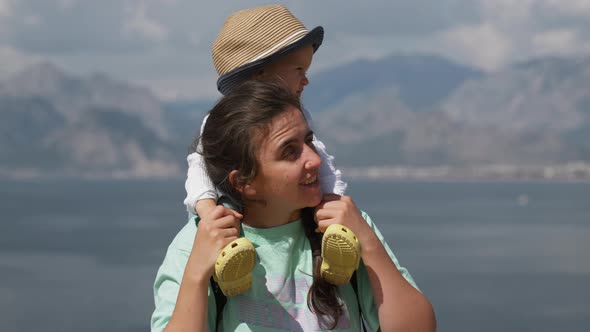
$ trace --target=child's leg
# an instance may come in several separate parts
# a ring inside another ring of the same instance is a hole
[[[354,233],[349,229],[341,225],[331,225],[323,235],[321,248],[322,256],[321,274],[324,279],[334,285],[342,285],[348,283],[352,275],[359,265],[361,252],[359,243]],[[324,144],[316,138],[314,141],[314,145],[322,160],[322,164],[320,170],[320,184],[324,193],[331,193],[343,195],[346,189],[347,185],[341,178],[341,172],[335,168],[333,161],[334,158],[326,152],[326,148]]]
[[[240,238],[229,243],[220,253],[217,259],[215,266],[214,280],[218,283],[223,293],[228,297],[238,295],[246,291],[251,287],[252,279],[251,273],[254,268],[256,257],[256,251],[251,241],[244,237],[243,231],[240,228]],[[227,197],[222,195],[219,199],[217,203],[229,209],[239,212],[238,206]]]
[[[324,279],[330,283],[336,285],[342,285],[348,283],[355,270],[358,269],[360,261],[360,245],[354,233],[349,229],[343,225],[333,224],[328,227],[323,235],[322,240],[321,253],[322,257],[321,274]]]
[[[199,153],[195,152],[187,156],[188,167],[189,166],[187,173],[187,178],[185,182],[185,188],[187,195],[184,200],[184,204],[186,205],[188,212],[197,213],[201,216],[205,214],[198,213],[196,205],[202,200],[211,199],[214,207],[217,199],[217,193],[215,187],[209,178],[206,172],[202,156]]]

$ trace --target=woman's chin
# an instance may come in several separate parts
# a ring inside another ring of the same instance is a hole
[[[306,204],[314,204],[311,206],[315,206],[319,204],[323,198],[323,194],[318,180],[315,183],[307,185],[301,185],[301,186],[303,190],[301,194],[305,199],[308,203]]]
[[[306,205],[306,207],[315,207],[320,204],[323,198],[323,195],[321,191],[319,191],[319,192],[313,195],[313,197],[309,197],[309,199]]]

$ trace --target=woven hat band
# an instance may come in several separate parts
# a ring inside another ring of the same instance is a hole
[[[270,49],[251,60],[248,62],[252,62],[258,60],[267,56],[275,52],[279,49],[285,46],[293,43],[304,37],[308,32],[307,28],[302,30],[298,31],[293,34],[282,41],[278,43]]]
[[[213,62],[220,77],[236,68],[271,55],[305,36],[308,32],[304,25],[286,8],[280,5],[271,5],[240,11],[228,17],[218,37],[215,41],[212,48]]]

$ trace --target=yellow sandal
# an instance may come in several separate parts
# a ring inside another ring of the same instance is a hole
[[[228,297],[238,295],[246,291],[251,287],[252,281],[252,275],[251,273],[254,268],[256,259],[256,252],[254,247],[250,240],[242,237],[231,242],[223,248],[217,259],[215,266],[214,279],[218,284],[224,295]]]
[[[348,283],[354,271],[358,268],[360,260],[360,244],[354,233],[349,229],[342,225],[334,224],[329,226],[323,234],[321,252],[322,257],[321,272],[321,276],[330,283],[336,285],[342,285]]]

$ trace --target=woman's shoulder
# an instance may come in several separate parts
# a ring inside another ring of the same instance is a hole
[[[372,227],[370,228],[375,228],[376,226],[375,224],[367,212],[363,210],[359,209],[359,211],[364,220]]]
[[[197,216],[192,216],[180,231],[176,235],[169,246],[169,250],[173,249],[183,251],[190,253],[192,249],[197,229]]]

